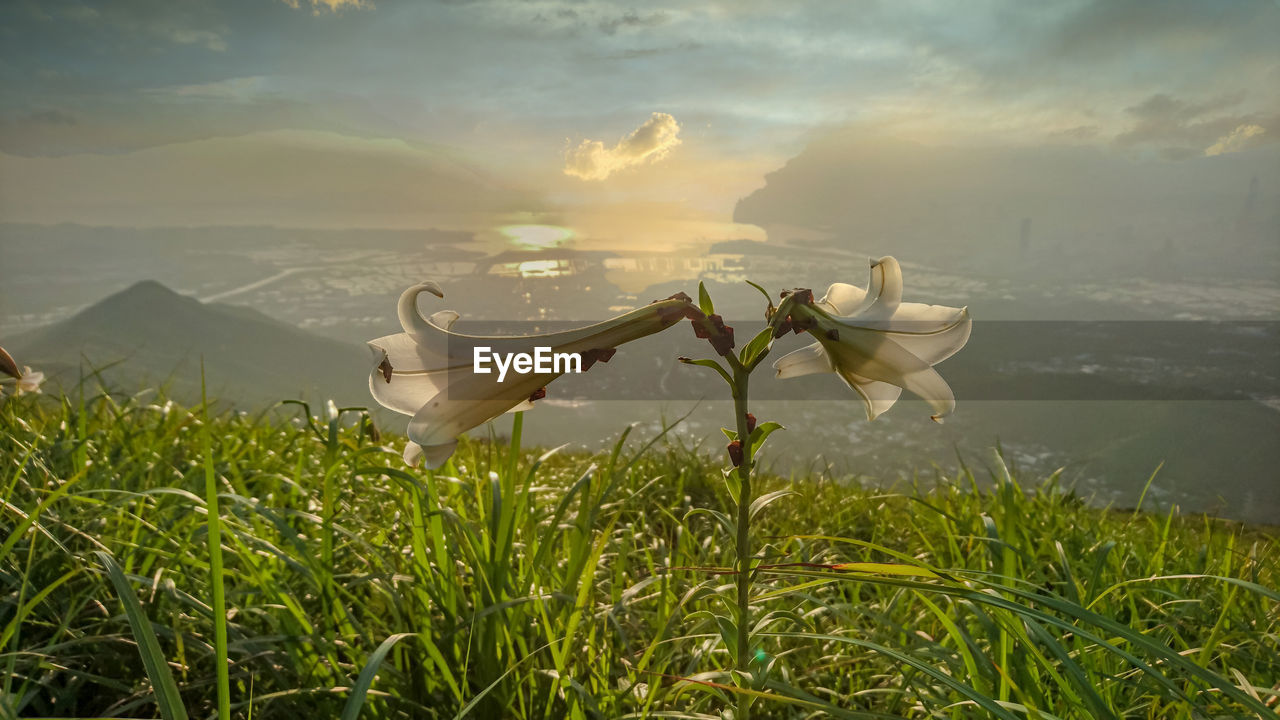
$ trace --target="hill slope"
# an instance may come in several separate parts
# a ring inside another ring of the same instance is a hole
[[[104,368],[103,375],[112,384],[130,390],[142,383],[168,383],[172,394],[182,399],[199,395],[202,358],[210,396],[247,405],[267,404],[286,398],[334,399],[342,403],[368,403],[366,387],[367,354],[363,348],[316,336],[248,308],[201,302],[179,294],[154,281],[143,281],[100,301],[67,320],[7,339],[10,350],[26,364],[43,369],[65,388],[76,384],[83,358],[85,368]]]

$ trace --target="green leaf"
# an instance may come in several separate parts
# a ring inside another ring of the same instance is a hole
[[[773,340],[773,331],[772,327],[766,327],[751,340],[740,352],[740,360],[749,370],[754,368],[767,354]]]
[[[188,716],[174,680],[150,622],[145,614],[127,577],[111,555],[104,551],[96,551],[122,603],[140,653],[147,676],[152,686],[161,716],[164,720],[187,720]]]
[[[758,449],[759,450],[767,439],[775,430],[786,429],[777,422],[769,421],[760,424],[751,433],[750,438],[751,450],[753,459]]]
[[[852,562],[834,565],[833,569],[837,570],[907,577],[920,577],[936,579],[942,577],[927,568],[913,565],[890,563],[864,562]]]
[[[761,286],[749,280],[745,280],[745,282],[757,290],[765,297],[769,304],[770,309],[774,307],[770,294]]]
[[[398,642],[407,637],[412,637],[415,633],[399,633],[386,638],[372,653],[360,673],[348,699],[341,716],[342,720],[357,720],[363,707],[365,699],[380,666],[387,655]]]
[[[730,467],[723,470],[725,476],[726,486],[734,504],[737,505],[741,486],[741,480],[736,467]]]
[[[736,441],[738,438],[738,434],[736,431],[726,428],[722,427],[721,430],[730,442]]]
[[[695,365],[712,369],[717,371],[725,382],[733,388],[733,380],[729,373],[717,361],[710,359],[695,359],[681,357],[679,361],[684,364]]]
[[[736,537],[736,524],[728,514],[719,511],[703,508],[695,508],[685,515],[686,520],[697,515],[708,515],[713,518],[719,523],[726,533],[727,537]]]
[[[730,657],[736,657],[738,652],[738,646],[737,627],[735,622],[730,618],[726,616],[717,614],[712,614],[725,646],[728,651]]]
[[[702,312],[708,315],[714,314],[714,306],[704,283],[700,281],[699,286],[699,305]]]
[[[751,504],[749,511],[749,517],[753,519],[763,509],[776,500],[789,495],[798,495],[799,493],[789,490],[777,490],[757,497]]]

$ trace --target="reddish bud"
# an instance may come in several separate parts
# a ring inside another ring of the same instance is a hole
[[[735,467],[739,467],[742,464],[743,456],[742,441],[736,440],[727,445],[728,454],[732,463]]]
[[[546,397],[546,388],[542,387],[537,390],[529,396],[528,400],[531,402],[542,399]]]
[[[385,355],[378,367],[387,383],[390,383],[393,369],[388,359]]]
[[[753,432],[757,424],[756,418],[753,414],[749,413],[746,416],[747,433]]]
[[[833,341],[839,341],[840,336],[837,328],[830,328],[825,334],[827,338]]]
[[[654,304],[670,300],[679,300],[686,304],[684,306],[664,308],[659,311],[659,319],[663,324],[667,324],[677,321],[682,317],[692,317],[689,313],[690,308],[694,308],[692,298],[683,292],[678,292],[664,299],[651,301],[649,304]]]
[[[616,352],[616,348],[606,348],[602,349],[591,349],[581,353],[582,363],[582,371],[584,372],[590,369],[597,361],[607,363],[613,357]]]

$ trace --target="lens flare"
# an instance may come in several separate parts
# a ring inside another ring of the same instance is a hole
[[[510,225],[499,228],[499,231],[515,245],[523,249],[544,249],[558,247],[562,245],[574,236],[574,232],[567,228],[551,225],[524,224],[526,225]]]

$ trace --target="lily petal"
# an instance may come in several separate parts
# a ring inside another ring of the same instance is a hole
[[[458,444],[456,440],[451,442],[438,445],[424,447],[412,442],[407,443],[403,456],[404,461],[411,466],[415,466],[424,459],[427,469],[437,469],[445,464],[455,451]]]
[[[16,394],[21,395],[25,393],[41,393],[40,387],[44,380],[44,372],[32,371],[30,367],[24,366],[23,371],[16,384]]]
[[[440,298],[444,297],[443,291],[437,283],[431,281],[427,281],[406,289],[399,299],[397,309],[398,318],[405,332],[412,336],[417,336],[421,334],[429,335],[432,327],[427,319],[423,317],[417,307],[416,302],[418,295],[424,292],[428,292]]]
[[[408,427],[408,438],[426,447],[454,440],[460,434],[500,416],[528,399],[533,392],[554,380],[559,375],[537,374],[508,376],[507,381],[499,385],[488,376],[469,373],[452,381],[444,392],[439,393],[416,411]]]
[[[818,373],[836,372],[828,355],[819,343],[815,343],[787,354],[773,363],[777,378],[784,379]]]
[[[897,311],[882,327],[900,345],[930,365],[936,364],[952,356],[968,342],[972,328],[972,320],[967,309],[914,303],[902,303]]]
[[[935,411],[935,419],[954,411],[955,401],[950,387],[930,365],[908,351],[883,332],[844,327],[839,341],[829,341],[820,336],[819,341],[833,359],[833,364],[841,374],[852,373],[859,377],[891,384],[907,390],[929,403]]]
[[[890,255],[870,263],[869,286],[864,304],[855,314],[866,320],[888,319],[896,312],[901,300],[903,285],[902,273],[898,261]]]
[[[850,316],[855,314],[862,306],[867,296],[867,291],[859,287],[845,283],[833,283],[828,289],[825,296],[816,302],[833,315],[839,315]]]
[[[22,374],[12,357],[0,346],[0,371],[14,378],[21,378]]]
[[[852,373],[840,373],[841,378],[847,385],[861,396],[866,407],[868,421],[873,420],[893,406],[901,395],[902,388],[892,384],[867,379]]]

